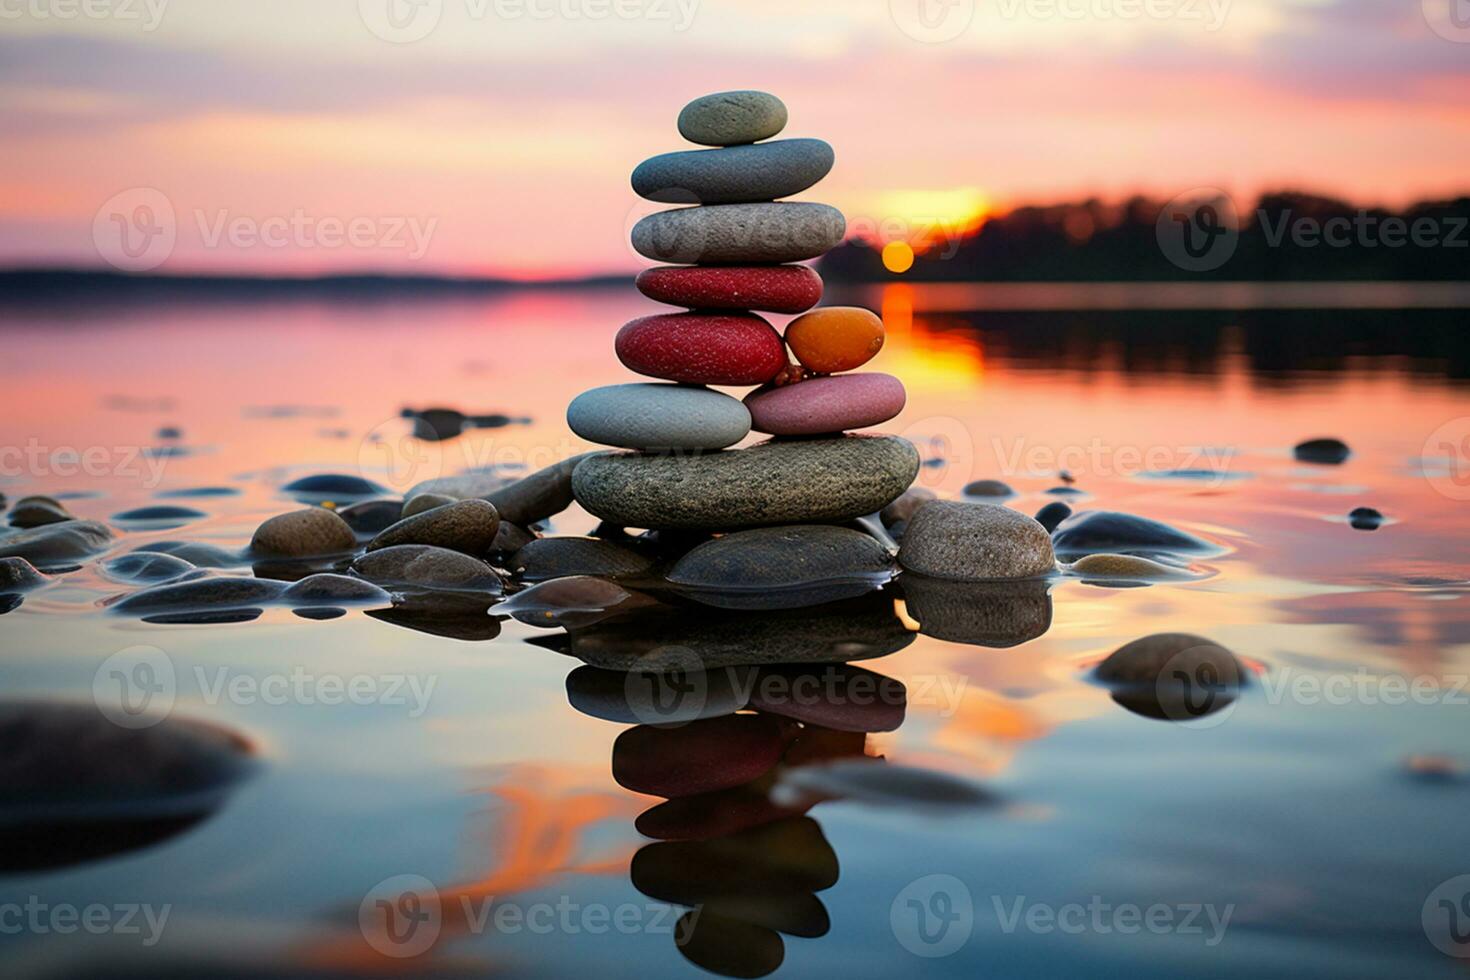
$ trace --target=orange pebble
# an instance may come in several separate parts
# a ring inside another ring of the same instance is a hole
[[[871,311],[856,307],[826,307],[813,310],[798,317],[785,328],[785,340],[793,353],[803,366],[817,374],[829,374],[855,369],[872,359],[882,348],[886,334],[881,319]]]

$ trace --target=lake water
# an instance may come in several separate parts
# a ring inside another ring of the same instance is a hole
[[[1462,977],[1437,921],[1470,925],[1470,806],[1470,561],[1469,557],[1470,349],[1463,311],[1154,309],[1047,310],[1045,299],[990,311],[915,287],[893,286],[865,297],[883,311],[890,339],[873,366],[905,380],[910,405],[886,430],[907,435],[927,459],[919,481],[950,497],[975,478],[1002,478],[1019,493],[1009,505],[1033,514],[1070,470],[1078,509],[1114,509],[1165,521],[1219,545],[1188,580],[1127,589],[1060,575],[1032,605],[1042,628],[977,643],[924,635],[892,589],[875,599],[909,634],[901,650],[860,665],[907,686],[906,718],[896,729],[857,736],[808,729],[799,747],[818,756],[863,754],[956,776],[988,792],[984,806],[839,799],[757,828],[673,844],[640,835],[634,820],[660,800],[623,790],[612,777],[613,742],[629,727],[575,710],[567,692],[576,659],[530,641],[557,633],[506,620],[493,640],[444,638],[357,612],[318,622],[273,607],[251,622],[153,626],[101,608],[125,589],[89,563],[0,617],[5,697],[91,701],[100,664],[139,644],[162,651],[178,680],[173,715],[225,725],[250,739],[261,763],[209,818],[149,846],[62,867],[0,874],[0,907],[136,906],[168,916],[157,933],[3,926],[7,976],[462,975],[653,977],[697,975],[688,955],[732,975],[809,976]],[[458,297],[35,304],[4,309],[3,494],[58,493],[76,515],[101,521],[179,490],[221,486],[237,494],[176,499],[208,515],[170,530],[122,530],[114,551],[180,538],[239,549],[263,519],[297,506],[280,487],[310,473],[361,474],[399,493],[418,480],[477,467],[537,468],[588,448],[565,430],[564,405],[585,387],[631,380],[611,353],[615,328],[650,307],[630,290],[523,291]],[[1164,631],[1197,634],[1232,649],[1252,680],[1223,710],[1180,724],[1130,711],[1088,676],[1120,644]],[[359,910],[407,874],[438,889],[437,939],[417,958],[385,956],[359,927]],[[414,441],[400,410],[437,405],[511,420],[443,442]],[[735,878],[737,895],[700,927],[697,949],[680,950],[680,899]],[[1354,455],[1338,467],[1296,463],[1290,447],[1317,435],[1346,439]],[[1390,519],[1373,533],[1350,528],[1346,513],[1366,504]],[[596,521],[575,507],[552,521],[557,533],[585,534]],[[352,704],[321,684],[358,678],[371,694]]]

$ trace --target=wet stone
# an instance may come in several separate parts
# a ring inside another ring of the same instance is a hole
[[[257,529],[251,541],[251,549],[256,555],[288,558],[318,556],[349,552],[355,550],[357,541],[351,527],[336,513],[319,506],[271,517]]]
[[[47,584],[49,579],[36,570],[29,562],[22,558],[13,557],[0,559],[0,594],[18,594],[28,592]]]
[[[278,600],[287,588],[287,583],[266,579],[213,575],[179,583],[159,585],[125,597],[111,606],[114,611],[138,616],[253,607]]]
[[[408,517],[377,535],[366,547],[369,552],[400,545],[415,544],[447,548],[478,556],[488,554],[495,539],[500,519],[495,507],[480,498],[457,501]]]
[[[338,514],[357,535],[375,535],[396,523],[402,518],[404,506],[403,502],[393,499],[381,499],[360,502],[338,510]]]
[[[375,584],[407,586],[432,591],[462,592],[497,596],[504,590],[500,577],[490,565],[483,561],[453,550],[424,545],[400,545],[368,553],[355,560],[352,567],[354,573]]]
[[[114,534],[104,525],[93,521],[69,520],[64,522],[39,526],[0,538],[0,558],[17,557],[26,559],[34,566],[43,569],[72,564],[106,550],[111,544]]]
[[[138,583],[157,583],[175,580],[198,571],[197,567],[187,561],[172,555],[137,551],[111,558],[103,563],[103,570],[108,576],[122,581]]]
[[[643,575],[653,567],[653,560],[646,555],[604,540],[587,537],[549,537],[535,540],[517,551],[509,564],[522,581],[535,582],[575,575],[585,575],[612,578]]]
[[[67,511],[63,504],[53,498],[44,496],[28,496],[17,501],[8,516],[9,523],[14,527],[33,528],[73,520],[74,516]]]
[[[1161,522],[1125,513],[1105,511],[1087,511],[1075,515],[1059,525],[1052,537],[1058,555],[1068,560],[1096,553],[1142,554],[1146,557],[1154,554],[1193,555],[1219,554],[1221,549],[1211,543]]]
[[[371,583],[360,578],[330,573],[319,573],[302,579],[290,585],[282,594],[283,599],[294,604],[333,605],[363,604],[390,605],[392,598],[386,591]]]

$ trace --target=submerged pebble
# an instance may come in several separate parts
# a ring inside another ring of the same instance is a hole
[[[0,594],[16,594],[28,592],[47,584],[49,578],[38,571],[24,558],[12,557],[0,559]]]
[[[131,554],[164,554],[173,556],[200,568],[228,568],[249,564],[247,556],[207,543],[176,541],[153,542],[138,548]]]
[[[997,505],[949,501],[932,501],[917,509],[909,523],[897,559],[906,569],[931,577],[971,581],[1027,578],[1047,574],[1056,568],[1051,539],[1036,521],[1011,509]]]
[[[1158,581],[1193,577],[1185,570],[1170,566],[1140,556],[1116,554],[1093,554],[1077,560],[1069,566],[1069,570],[1087,579],[1106,581],[1110,580],[1133,581]]]
[[[964,487],[962,492],[968,497],[1006,499],[1016,495],[1014,490],[1007,484],[999,480],[989,479],[972,481]]]
[[[199,570],[196,566],[181,558],[169,554],[135,551],[106,560],[102,567],[105,574],[119,580],[138,583],[157,583],[175,580]]]
[[[152,615],[160,613],[183,613],[254,607],[279,600],[287,589],[287,583],[274,580],[233,576],[211,575],[183,582],[159,585],[127,596],[111,606],[113,610],[131,615]]]
[[[448,548],[477,556],[488,554],[495,540],[500,521],[496,508],[483,499],[466,499],[452,502],[406,518],[379,533],[366,547],[369,552],[400,545],[415,544]]]
[[[689,588],[731,593],[754,592],[769,600],[771,594],[841,580],[861,579],[867,583],[862,591],[891,576],[894,567],[887,549],[871,536],[852,529],[826,525],[799,525],[754,529],[725,535],[695,547],[677,562],[666,576],[671,583]],[[740,602],[720,603],[728,607],[739,607]]]
[[[548,537],[532,541],[517,551],[511,560],[510,566],[522,581],[535,582],[567,576],[582,575],[613,578],[645,574],[652,568],[653,560],[644,554],[601,539],[586,537]]]
[[[1162,633],[1135,640],[1119,648],[1095,669],[1094,675],[1098,681],[1112,688],[1114,701],[1130,711],[1153,719],[1177,722],[1195,721],[1223,710],[1234,702],[1239,692],[1248,682],[1248,673],[1232,652],[1210,640],[1190,634]]]
[[[1218,554],[1221,549],[1207,541],[1158,521],[1125,513],[1105,511],[1086,511],[1069,518],[1057,528],[1052,537],[1057,553],[1065,558],[1074,558],[1096,553],[1149,554]]]
[[[334,573],[317,573],[291,584],[281,595],[284,600],[299,604],[326,605],[366,604],[389,605],[393,599],[386,591],[363,579]]]
[[[643,593],[628,589],[606,579],[585,575],[574,575],[542,582],[518,593],[496,608],[497,614],[507,614],[528,625],[550,628],[557,627],[573,628],[589,626],[613,616],[622,615],[657,604],[655,600]]]
[[[1358,530],[1371,531],[1380,528],[1385,520],[1384,515],[1376,509],[1368,507],[1359,507],[1349,513],[1348,518],[1351,527]]]
[[[1344,442],[1335,438],[1317,438],[1298,443],[1293,450],[1293,455],[1298,461],[1323,465],[1336,465],[1345,462],[1351,455],[1350,447]]]
[[[19,499],[8,515],[9,522],[12,526],[22,528],[34,528],[56,523],[74,520],[74,515],[67,511],[63,504],[52,497],[35,495]]]
[[[359,476],[340,474],[319,474],[298,479],[282,487],[283,491],[305,501],[313,503],[348,498],[379,496],[387,492],[385,488]]]
[[[251,551],[259,555],[277,557],[311,557],[349,552],[356,548],[357,540],[352,528],[336,513],[319,506],[272,517],[261,524],[252,537]]]
[[[169,505],[154,505],[129,510],[113,515],[112,519],[118,523],[160,529],[178,527],[184,524],[208,516],[204,513],[192,508]]]
[[[485,562],[457,551],[425,545],[399,545],[370,552],[356,559],[351,567],[354,573],[375,584],[408,586],[431,591],[460,592],[498,596],[503,590],[503,583],[493,568]]]
[[[92,556],[105,550],[111,545],[113,534],[105,525],[93,521],[68,520],[63,522],[39,526],[0,538],[0,558],[15,557],[23,558],[39,568],[44,568],[73,563]]]
[[[0,704],[0,822],[6,829],[0,840],[0,871],[39,871],[97,859],[147,846],[182,832],[219,808],[235,785],[253,770],[253,749],[243,737],[225,729],[172,716],[145,727],[131,728],[113,723],[93,705],[25,701]]]

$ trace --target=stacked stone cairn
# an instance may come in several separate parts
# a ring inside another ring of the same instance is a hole
[[[816,271],[798,263],[818,257],[843,240],[846,218],[829,205],[778,200],[801,193],[826,176],[835,161],[831,146],[818,139],[771,139],[784,129],[788,113],[782,101],[764,92],[736,91],[700,97],[682,109],[677,126],[685,139],[713,148],[667,153],[645,160],[632,174],[633,189],[646,200],[684,206],[648,215],[632,229],[632,244],[642,256],[669,264],[647,269],[636,280],[642,294],[685,311],[644,316],[627,323],[616,336],[615,353],[627,369],[658,381],[598,387],[577,397],[568,408],[568,425],[584,440],[633,452],[590,455],[573,472],[573,495],[587,511],[611,524],[636,528],[729,531],[784,525],[835,525],[877,512],[905,492],[917,475],[920,458],[908,440],[886,435],[844,435],[893,419],[907,399],[900,380],[883,373],[853,373],[882,349],[883,322],[869,310],[847,307],[816,308],[824,287]],[[729,449],[753,431],[777,437],[745,449]],[[761,313],[795,315],[782,336]],[[754,387],[742,401],[715,387]]]

